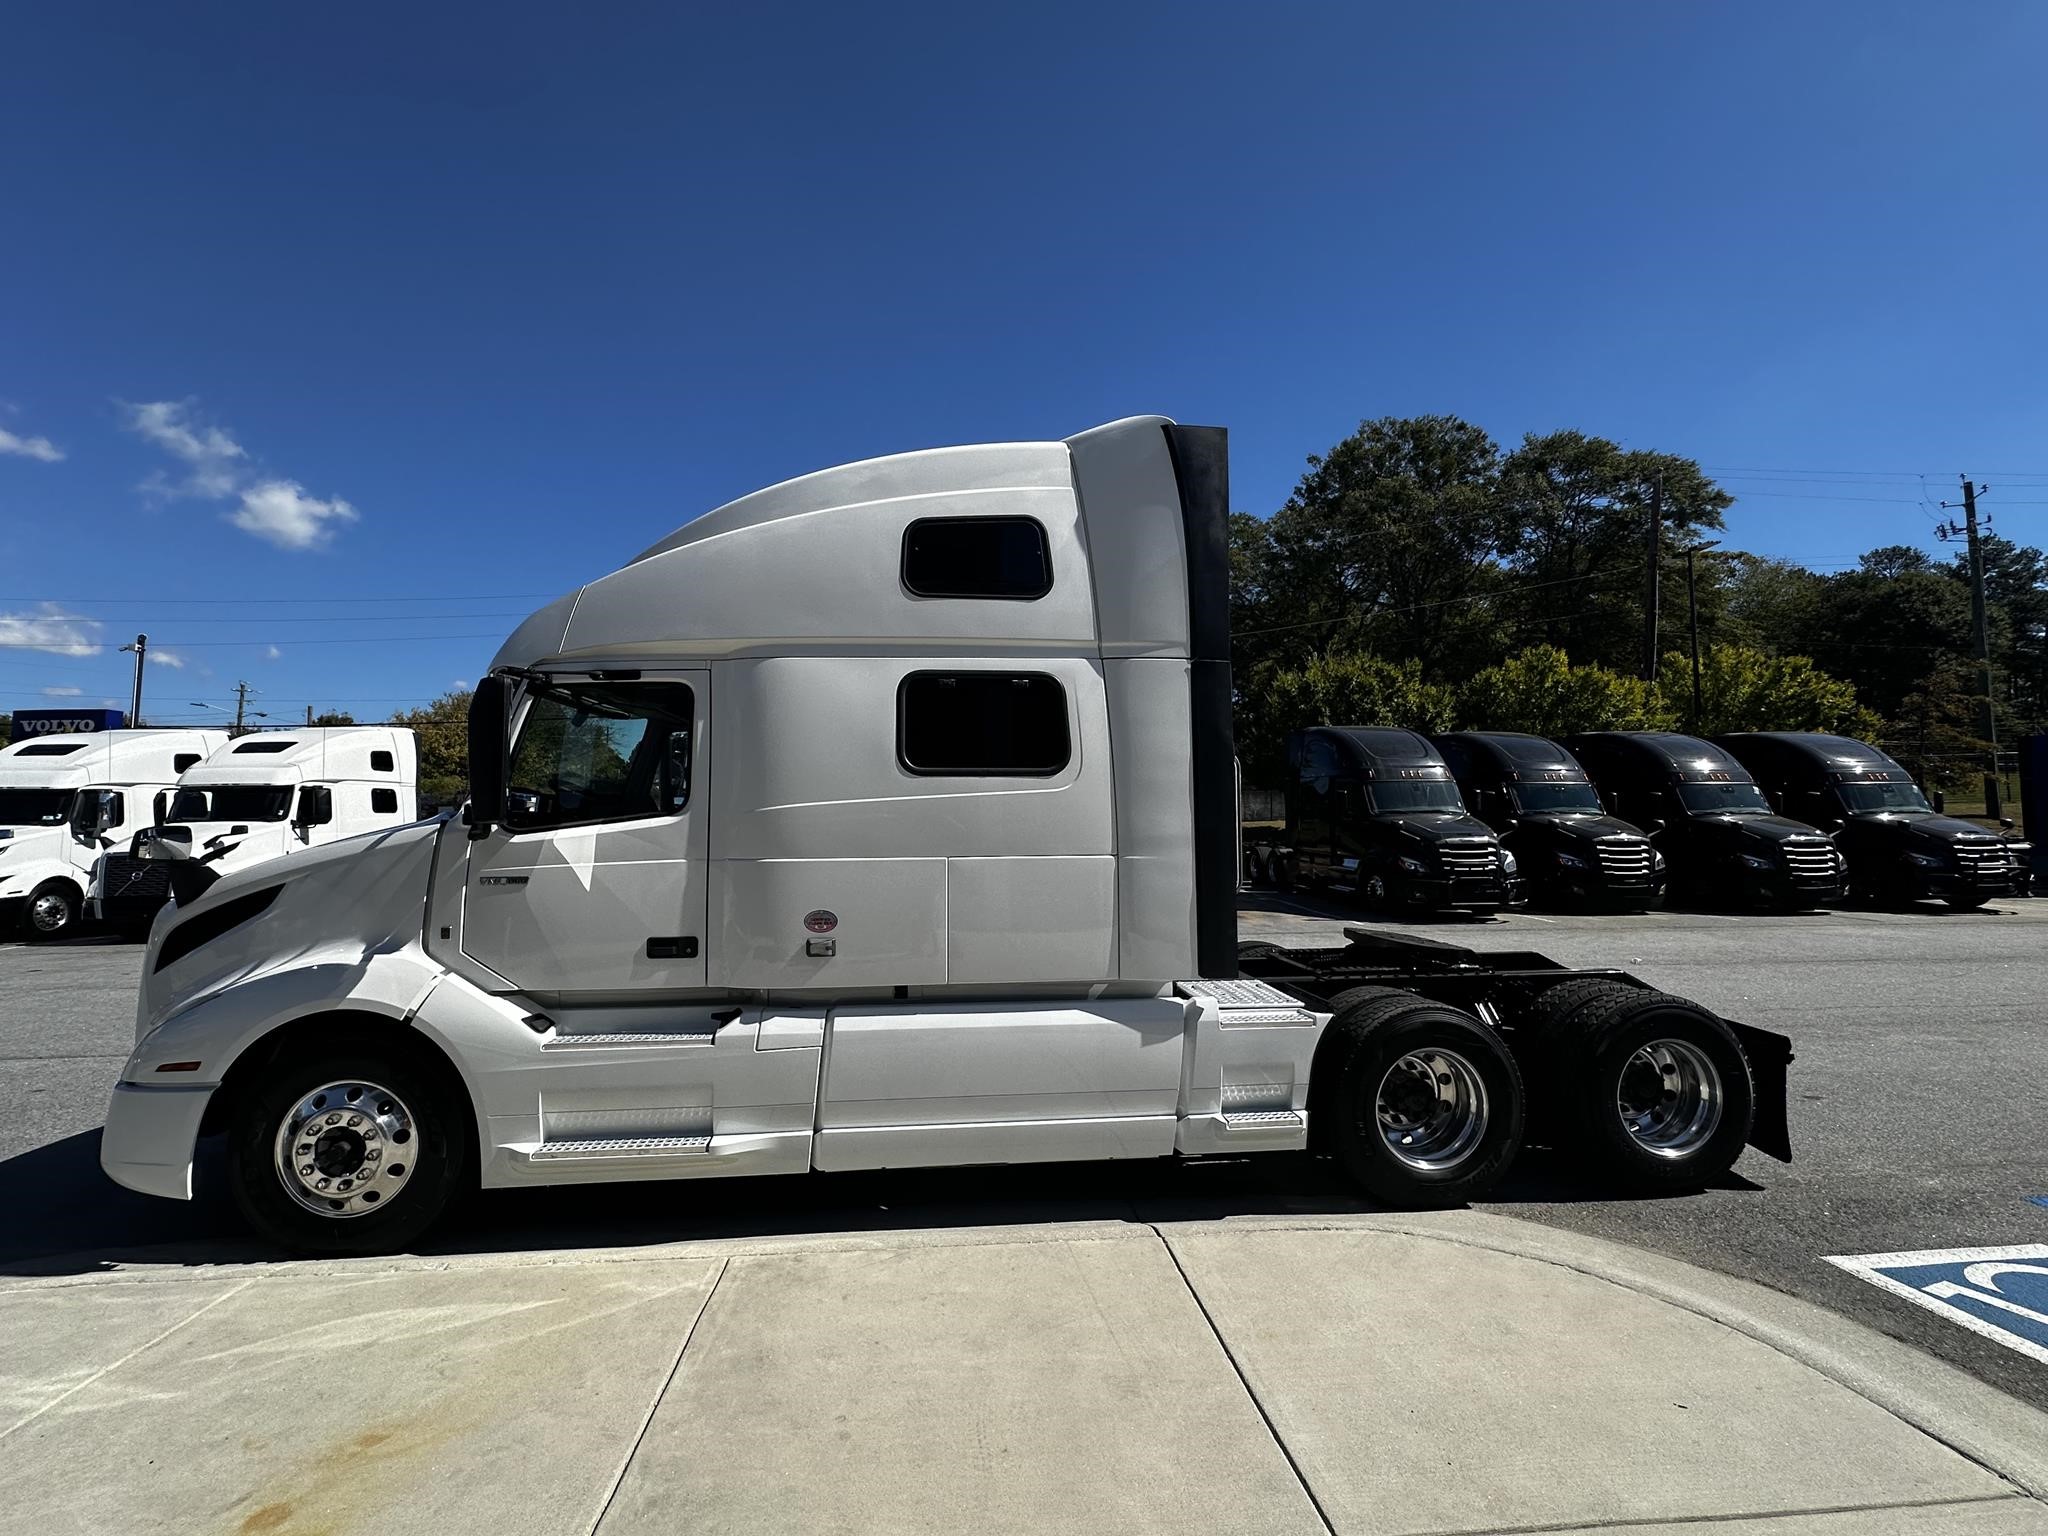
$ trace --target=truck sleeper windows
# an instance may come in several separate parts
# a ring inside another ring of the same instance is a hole
[[[181,788],[175,792],[168,817],[173,822],[211,821],[248,822],[283,820],[289,814],[294,792],[289,785],[219,785],[205,788]]]
[[[1516,810],[1522,814],[1572,812],[1600,813],[1603,808],[1591,784],[1562,782],[1558,783],[1521,783],[1511,786],[1509,792]]]
[[[396,813],[398,808],[397,794],[395,790],[387,787],[374,787],[371,792],[371,809],[374,814],[389,814]]]
[[[1694,814],[1769,814],[1771,807],[1761,790],[1753,784],[1730,782],[1684,782],[1677,786],[1678,795],[1686,810]]]
[[[1058,680],[1046,674],[916,672],[906,677],[898,688],[898,756],[905,770],[923,776],[1050,776],[1066,768],[1072,755],[1065,690]]]
[[[1046,594],[1053,585],[1045,530],[1034,519],[1015,517],[922,519],[909,525],[904,534],[901,577],[904,587],[917,596],[1033,600]]]
[[[0,788],[0,825],[17,826],[56,826],[69,821],[75,791],[58,789]]]
[[[678,814],[688,806],[693,700],[691,690],[681,683],[592,683],[534,689],[510,759],[508,826],[521,831]]]
[[[1454,784],[1447,780],[1389,780],[1371,782],[1368,790],[1373,807],[1379,813],[1414,813],[1457,814],[1464,809]]]

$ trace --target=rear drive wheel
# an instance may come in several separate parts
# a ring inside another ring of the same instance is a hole
[[[1626,994],[1595,998],[1558,1021],[1547,1042],[1556,1066],[1551,1082],[1558,1099],[1560,1139],[1572,1150],[1627,1186],[1652,1189],[1694,1187],[1728,1170],[1740,1154],[1751,1129],[1754,1096],[1747,1060],[1728,1026],[1703,1006],[1664,993],[1630,988]]]
[[[77,889],[64,879],[51,879],[37,887],[28,898],[23,916],[24,929],[28,937],[35,940],[50,940],[75,935],[79,927],[81,900]]]
[[[1509,1166],[1520,1146],[1523,1120],[1523,1088],[1513,1060],[1494,1032],[1472,1014],[1410,994],[1378,988],[1356,988],[1331,999],[1337,1010],[1318,1070],[1317,1103],[1328,1124],[1318,1135],[1348,1176],[1381,1204],[1410,1210],[1461,1205],[1486,1193]]]
[[[262,1082],[242,1096],[228,1131],[229,1173],[237,1203],[255,1228],[282,1246],[306,1254],[381,1254],[406,1248],[437,1219],[467,1177],[470,1161],[466,1119],[438,1078],[407,1053],[369,1051],[291,1055],[269,1068]]]
[[[1276,849],[1268,857],[1268,875],[1271,885],[1278,890],[1291,893],[1297,886],[1297,874],[1292,853]]]

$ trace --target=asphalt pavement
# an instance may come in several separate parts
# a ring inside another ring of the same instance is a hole
[[[1933,1354],[2034,1405],[2048,1408],[2048,1368],[1824,1263],[1827,1256],[2047,1241],[2048,1116],[2048,901],[2013,901],[1972,913],[1843,911],[1779,918],[1677,912],[1598,917],[1543,914],[1419,926],[1407,931],[1482,948],[1537,948],[1570,965],[1617,965],[1734,1018],[1791,1035],[1793,1165],[1748,1153],[1719,1188],[1637,1201],[1609,1199],[1536,1152],[1487,1205],[1494,1212],[1659,1253],[1810,1300]],[[1280,1157],[1211,1164],[1124,1164],[819,1176],[790,1180],[492,1193],[475,1198],[439,1235],[441,1254],[556,1253],[720,1237],[881,1233],[1075,1222],[1345,1217],[1366,1209],[1346,1187],[1306,1159]],[[108,1090],[130,1044],[138,948],[89,940],[54,946],[0,946],[0,1198],[11,1217],[0,1237],[0,1273],[84,1273],[126,1262],[236,1262],[260,1257],[223,1201],[206,1196],[186,1207],[114,1189],[97,1171],[96,1135]],[[1242,933],[1302,945],[1333,941],[1354,913],[1257,893],[1246,898]]]

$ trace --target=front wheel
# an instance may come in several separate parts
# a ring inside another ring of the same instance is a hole
[[[1460,1205],[1482,1196],[1503,1174],[1520,1148],[1524,1114],[1523,1088],[1515,1064],[1498,1037],[1483,1021],[1460,1010],[1400,991],[1360,988],[1339,996],[1322,1070],[1330,1075],[1317,1097],[1330,1129],[1318,1133],[1347,1175],[1378,1202],[1395,1208],[1428,1209]]]
[[[77,890],[66,881],[53,879],[36,888],[29,897],[23,919],[26,935],[35,940],[53,940],[74,935],[80,927],[81,901]]]
[[[1958,893],[1949,895],[1944,898],[1946,904],[1954,910],[1971,910],[1982,907],[1992,899],[1990,893]]]
[[[286,1249],[308,1254],[381,1254],[406,1248],[440,1216],[467,1176],[470,1160],[466,1122],[450,1092],[408,1053],[365,1052],[297,1054],[272,1066],[261,1083],[243,1097],[228,1131],[229,1174],[237,1203],[253,1226]]]

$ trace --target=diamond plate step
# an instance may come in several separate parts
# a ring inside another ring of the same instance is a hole
[[[715,1031],[681,1032],[661,1032],[641,1031],[619,1033],[560,1034],[542,1043],[543,1051],[583,1049],[613,1049],[639,1047],[702,1047],[714,1045],[717,1037]]]
[[[1264,1110],[1258,1111],[1226,1112],[1223,1116],[1226,1130],[1267,1130],[1283,1127],[1297,1127],[1305,1124],[1300,1113],[1292,1110]]]
[[[592,1139],[543,1143],[528,1156],[531,1162],[563,1161],[581,1159],[668,1158],[679,1156],[702,1155],[709,1152],[712,1138],[706,1135]]]

